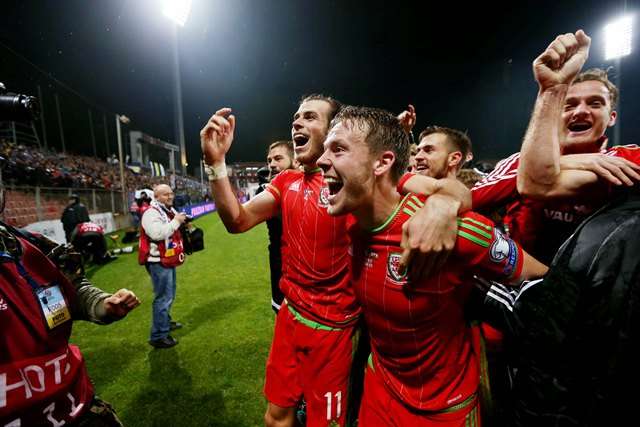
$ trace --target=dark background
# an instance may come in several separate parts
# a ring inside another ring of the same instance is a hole
[[[476,159],[498,159],[518,150],[537,89],[529,64],[557,34],[582,28],[594,38],[588,66],[613,66],[604,60],[602,27],[624,10],[636,12],[637,1],[549,1],[496,3],[371,1],[321,0],[195,0],[187,24],[178,30],[185,129],[190,170],[200,157],[198,132],[210,114],[223,105],[234,108],[238,121],[237,136],[229,156],[230,161],[262,161],[269,142],[289,137],[291,117],[302,94],[316,92],[328,93],[347,103],[375,106],[398,112],[413,102],[418,112],[417,132],[432,123],[467,130],[473,139]],[[128,115],[132,121],[130,126],[174,144],[171,22],[162,15],[158,0],[89,0],[4,1],[0,27],[0,79],[11,91],[37,94],[37,86],[41,86],[49,146],[61,147],[53,93],[60,94],[67,150],[92,154],[88,109],[91,114],[100,157],[107,156],[106,138],[111,153],[115,152],[115,113]],[[640,89],[635,81],[639,66],[636,52],[622,59],[621,143],[634,143],[640,127],[636,119]],[[619,70],[610,73],[614,82]]]

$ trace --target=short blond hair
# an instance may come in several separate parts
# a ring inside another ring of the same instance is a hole
[[[585,71],[579,74],[575,79],[572,84],[574,84],[589,81],[599,81],[608,89],[610,96],[611,109],[614,110],[616,109],[619,97],[619,91],[617,87],[609,80],[608,75],[608,71],[598,68],[593,68]]]

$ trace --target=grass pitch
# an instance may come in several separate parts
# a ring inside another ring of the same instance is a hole
[[[177,296],[172,309],[173,319],[182,322],[186,327],[171,334],[179,340],[178,345],[170,349],[155,350],[147,343],[151,321],[152,285],[144,267],[137,265],[137,252],[121,255],[118,260],[87,273],[96,286],[111,292],[123,287],[133,290],[143,303],[122,321],[106,326],[80,322],[74,324],[72,342],[79,346],[86,360],[89,373],[100,397],[114,405],[125,426],[261,426],[266,403],[262,393],[264,367],[273,331],[274,314],[270,306],[270,293],[266,226],[262,225],[245,234],[229,235],[215,213],[199,219],[195,224],[205,231],[205,250],[188,257],[186,263],[177,269]]]

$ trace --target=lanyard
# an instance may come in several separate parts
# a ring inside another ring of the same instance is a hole
[[[6,252],[0,251],[0,261],[9,260],[15,263],[17,269],[19,273],[27,282],[33,290],[34,292],[38,291],[41,287],[29,274],[24,267],[17,258],[14,257],[10,254]]]

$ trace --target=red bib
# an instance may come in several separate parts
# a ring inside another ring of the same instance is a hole
[[[169,238],[159,241],[153,241],[149,238],[142,226],[141,227],[139,246],[139,252],[138,261],[140,265],[146,264],[150,255],[150,248],[152,242],[157,245],[160,256],[160,262],[165,267],[176,267],[182,265],[185,260],[184,250],[181,232],[177,229]],[[167,216],[170,221],[175,216],[173,212],[163,212],[154,206],[149,209],[154,209]]]

